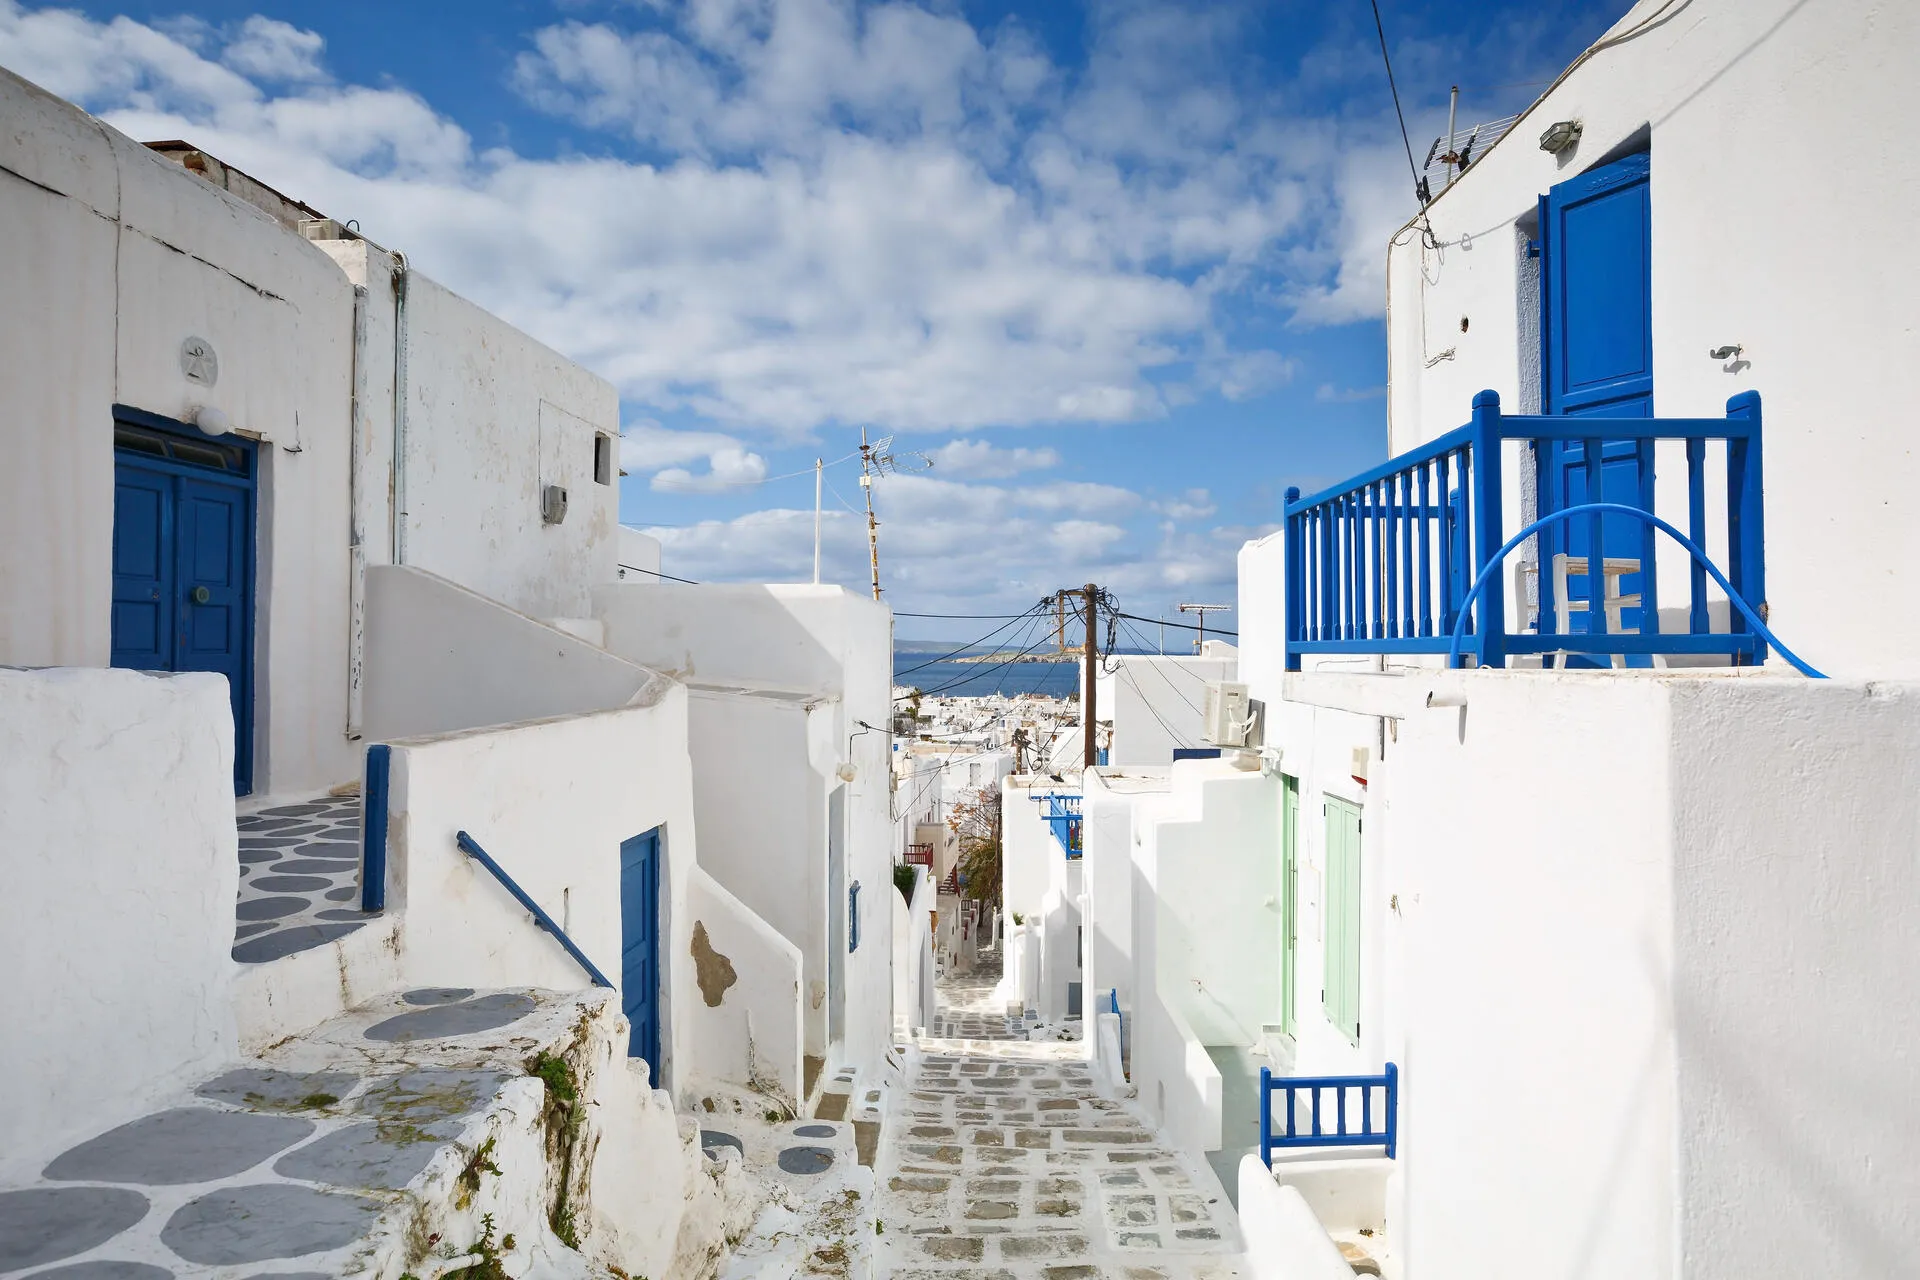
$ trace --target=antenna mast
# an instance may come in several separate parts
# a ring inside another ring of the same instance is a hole
[[[912,452],[900,455],[889,452],[894,438],[890,435],[870,444],[864,425],[859,449],[862,466],[861,484],[864,491],[868,525],[872,592],[877,602],[881,597],[877,550],[877,523],[873,502],[873,482],[876,477],[905,469],[923,470],[932,467],[932,461],[923,454]]]

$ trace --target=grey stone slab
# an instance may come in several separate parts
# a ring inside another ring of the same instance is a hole
[[[236,1175],[309,1136],[315,1128],[311,1122],[298,1118],[193,1108],[178,1108],[147,1116],[102,1134],[63,1153],[47,1166],[43,1176],[55,1181],[82,1181],[145,1185],[179,1185],[211,1181]]]
[[[829,1138],[834,1136],[840,1131],[832,1124],[806,1124],[798,1126],[792,1130],[794,1136],[810,1138]]]
[[[252,921],[277,919],[292,915],[304,910],[310,905],[305,898],[289,896],[271,896],[267,897],[242,899],[236,906],[236,917],[242,921]]]
[[[297,924],[241,942],[232,949],[232,958],[239,963],[263,963],[323,945],[363,927],[364,922],[329,922],[310,924]]]
[[[327,900],[337,902],[347,902],[357,899],[361,893],[360,887],[356,884],[350,884],[326,891],[323,896]]]
[[[259,1272],[244,1278],[244,1280],[337,1280],[331,1274],[323,1272],[302,1271],[300,1272]]]
[[[742,1141],[736,1136],[719,1130],[703,1129],[700,1133],[701,1144],[703,1151],[717,1159],[719,1149],[729,1147],[739,1151],[744,1159],[744,1149]]]
[[[241,924],[236,925],[235,934],[236,943],[262,934],[278,927],[275,921],[261,921]]]
[[[254,890],[279,894],[304,894],[332,887],[331,879],[323,876],[280,874],[287,869],[283,866],[274,869],[274,874],[260,876],[249,882]]]
[[[360,1078],[350,1072],[285,1072],[260,1068],[241,1068],[223,1074],[201,1084],[195,1092],[200,1097],[255,1109],[288,1110],[325,1104],[313,1100],[327,1096],[337,1100],[352,1092]]]
[[[346,859],[321,858],[313,856],[311,848],[302,848],[274,867],[274,872],[278,874],[334,876],[344,871],[356,870],[360,864],[358,858]]]
[[[402,995],[403,1001],[409,1005],[430,1007],[456,1003],[467,1000],[475,994],[473,988],[453,988],[441,987],[416,989],[408,991]]]
[[[282,1184],[264,1184],[219,1189],[194,1199],[175,1212],[161,1232],[161,1242],[186,1261],[211,1266],[228,1266],[297,1257],[342,1248],[363,1236],[376,1221],[380,1205],[373,1199]]]
[[[264,848],[253,848],[243,847],[239,853],[239,861],[244,865],[260,865],[274,862],[282,857],[281,851]]]
[[[783,1149],[779,1154],[778,1159],[779,1168],[790,1174],[801,1175],[814,1175],[823,1173],[833,1164],[834,1156],[830,1149],[814,1146],[800,1146]]]
[[[415,1010],[397,1015],[367,1029],[364,1038],[384,1042],[397,1042],[475,1034],[508,1025],[528,1015],[536,1007],[533,997],[518,993],[500,993],[458,1003]]]
[[[103,1187],[74,1187],[70,1188],[39,1188],[0,1192],[0,1272],[60,1261],[97,1247],[143,1219],[150,1204],[144,1195],[127,1189]]]
[[[372,1085],[355,1100],[355,1110],[381,1122],[430,1127],[438,1122],[462,1119],[479,1111],[492,1100],[508,1077],[502,1072],[476,1069],[420,1068]]]
[[[285,1178],[351,1188],[400,1191],[424,1170],[453,1133],[440,1127],[368,1122],[333,1131],[283,1156],[272,1168]]]
[[[337,922],[364,921],[369,918],[368,914],[355,907],[331,907],[314,912],[314,919],[326,922]]]
[[[23,1280],[172,1280],[173,1272],[160,1266],[140,1262],[113,1260],[89,1260],[34,1273]]]

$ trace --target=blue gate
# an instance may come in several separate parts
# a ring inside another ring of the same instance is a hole
[[[621,913],[623,948],[621,972],[622,1009],[631,1024],[628,1056],[646,1060],[654,1089],[665,1087],[661,1078],[659,975],[659,833],[657,829],[621,842]]]
[[[253,736],[254,504],[257,460],[254,443],[234,437],[210,439],[176,422],[136,410],[115,406],[115,491],[112,563],[111,666],[141,670],[219,672],[227,677],[234,720],[234,786],[240,796],[252,791]]]

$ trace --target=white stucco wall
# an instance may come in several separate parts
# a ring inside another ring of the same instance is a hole
[[[1439,249],[1404,231],[1389,252],[1390,451],[1399,452],[1467,421],[1474,392],[1491,387],[1511,413],[1538,411],[1537,275],[1523,253],[1536,196],[1625,149],[1649,151],[1655,411],[1664,416],[1720,416],[1729,395],[1755,388],[1763,399],[1769,624],[1804,657],[1829,673],[1887,676],[1920,669],[1920,656],[1902,639],[1920,620],[1911,496],[1920,486],[1920,461],[1908,446],[1908,372],[1920,358],[1920,337],[1902,314],[1920,279],[1920,264],[1897,250],[1920,188],[1913,166],[1897,163],[1920,92],[1909,70],[1920,35],[1920,10],[1862,0],[1694,0],[1677,20],[1663,20],[1586,60],[1426,211]],[[1685,529],[1684,463],[1677,451],[1660,453],[1658,508]],[[1659,574],[1664,604],[1684,604],[1687,581],[1680,552],[1662,543]],[[1541,151],[1534,142],[1551,121],[1580,120],[1583,138],[1562,158]],[[1518,452],[1509,446],[1509,529],[1518,528]],[[1710,524],[1723,518],[1715,449],[1709,453]],[[1613,31],[1619,36],[1665,8],[1644,0]],[[1742,347],[1738,365],[1707,356],[1725,343]],[[1782,156],[1809,157],[1810,167],[1784,175]],[[1725,567],[1720,534],[1709,548]]]
[[[351,779],[355,756],[347,739],[348,469],[353,295],[350,285],[324,254],[258,210],[5,71],[0,71],[0,219],[16,248],[0,266],[0,412],[11,461],[0,481],[0,663],[104,666],[109,662],[114,465],[112,407],[117,403],[185,421],[205,406],[223,411],[239,433],[261,440],[257,544],[255,793],[307,790]],[[220,367],[213,386],[187,381],[179,348],[188,335],[211,341]]]
[[[1166,793],[1170,766],[1122,770],[1116,767],[1100,768],[1085,773],[1083,885],[1088,907],[1086,915],[1088,1000],[1108,1009],[1109,993],[1117,991],[1122,1010],[1134,1007],[1133,870],[1132,856],[1134,809],[1139,797]]]
[[[1113,730],[1108,759],[1113,766],[1168,764],[1175,748],[1205,748],[1203,711],[1206,686],[1210,681],[1235,680],[1237,667],[1235,658],[1145,655],[1112,658],[1113,674],[1101,690],[1100,719],[1112,721]],[[1232,652],[1230,645],[1209,645],[1210,650]]]
[[[620,842],[661,828],[662,1039],[668,1085],[677,1082],[672,1064],[689,1043],[688,1009],[693,992],[687,886],[697,860],[684,689],[672,684],[653,705],[394,743],[392,762],[389,909],[401,911],[403,972],[409,985],[583,987],[591,979],[484,868],[457,849],[454,835],[464,829],[554,918],[611,982],[621,981]]]
[[[661,544],[658,539],[638,529],[621,524],[617,532],[617,551],[616,580],[643,583],[657,580],[661,568]]]
[[[695,999],[688,1008],[689,1060],[682,1095],[691,1107],[695,1076],[760,1089],[796,1108],[801,1098],[804,1029],[801,952],[697,865],[690,873],[686,913],[701,934],[692,938],[686,961],[693,969]],[[703,985],[702,964],[710,966]]]
[[[0,1174],[31,1178],[63,1142],[105,1129],[229,1060],[237,1053],[231,998],[236,967],[230,958],[239,868],[231,782],[232,726],[225,680],[205,674],[159,677],[121,671],[65,669],[0,671],[0,849],[4,849],[7,889],[0,897],[0,1025],[6,1028],[9,1088],[0,1094]]]
[[[1002,780],[1002,909],[1010,923],[1016,913],[1029,920],[1037,916],[1056,870],[1054,863],[1064,861],[1064,853],[1041,814],[1045,805],[1031,798],[1036,795],[1074,793],[1075,787],[1027,775],[1014,775]]]

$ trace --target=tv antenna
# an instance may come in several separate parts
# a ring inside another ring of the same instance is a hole
[[[933,464],[931,459],[919,452],[893,453],[891,449],[895,436],[889,435],[869,444],[864,426],[860,448],[862,471],[860,483],[864,491],[868,526],[873,599],[878,601],[881,597],[877,552],[877,523],[873,503],[873,482],[877,476],[904,471],[929,470]]]
[[[1234,606],[1222,604],[1180,603],[1177,609],[1182,613],[1195,613],[1199,616],[1198,631],[1195,643],[1195,654],[1202,652],[1205,632],[1204,627],[1206,613],[1213,612],[1231,611]]]

